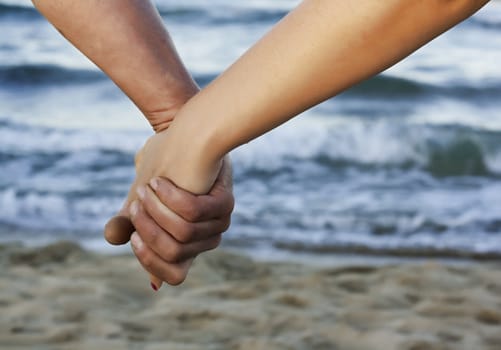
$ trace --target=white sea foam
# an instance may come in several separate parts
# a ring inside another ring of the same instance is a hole
[[[79,152],[85,150],[113,150],[133,154],[141,147],[149,133],[144,131],[136,132],[124,132],[104,130],[74,130],[60,129],[28,128],[25,129],[21,126],[15,129],[9,128],[4,128],[0,129],[0,151],[17,154],[15,153],[27,154],[41,152],[52,153]]]

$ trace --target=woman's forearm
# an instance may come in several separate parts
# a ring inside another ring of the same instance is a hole
[[[199,90],[181,61],[155,7],[149,0],[32,0],[36,7],[67,39],[98,66],[125,92],[144,114],[157,131],[165,128],[179,108]]]
[[[419,1],[403,0],[359,0],[355,1],[335,0],[306,0],[279,23],[272,30],[233,65],[199,94],[183,107],[172,126],[192,144],[194,152],[199,151],[201,155],[199,162],[206,162],[208,166],[232,149],[266,132],[312,106],[391,66],[434,38],[471,15],[489,1],[485,0],[423,0]],[[190,135],[197,135],[194,146]]]

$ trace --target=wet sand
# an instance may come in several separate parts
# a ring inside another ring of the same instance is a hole
[[[265,263],[224,251],[218,251],[199,257],[187,281],[180,287],[165,286],[156,294],[149,287],[147,277],[132,255],[108,256],[88,252],[71,243],[60,242],[43,248],[31,249],[13,245],[0,247],[0,349],[145,349],[149,350],[164,349],[182,350],[203,349],[385,349],[427,350],[434,349],[501,349],[501,263],[474,262],[451,266],[436,262],[395,264],[386,266],[354,265],[331,267],[286,263]]]

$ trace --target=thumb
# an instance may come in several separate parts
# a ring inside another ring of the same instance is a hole
[[[115,245],[122,245],[127,243],[130,239],[130,237],[135,230],[134,226],[129,218],[128,207],[128,200],[119,212],[106,223],[104,230],[104,234],[105,238],[110,244]]]

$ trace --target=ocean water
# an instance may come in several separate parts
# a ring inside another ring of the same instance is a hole
[[[316,107],[283,126],[233,152],[236,204],[232,227],[225,236],[224,245],[257,253],[294,255],[311,252],[318,254],[336,253],[501,257],[501,3],[492,2],[477,14],[386,72]],[[58,34],[31,6],[29,1],[1,0],[0,10],[0,241],[23,241],[33,245],[60,239],[73,239],[95,249],[114,251],[102,240],[102,227],[120,206],[133,177],[133,156],[151,130],[135,108],[111,82]],[[297,4],[296,0],[213,1],[197,0],[157,0],[158,7],[189,70],[202,86],[211,81],[275,23]]]

